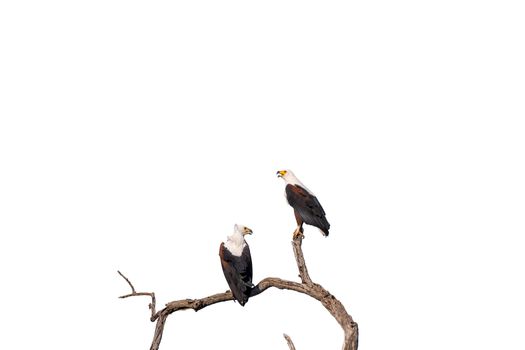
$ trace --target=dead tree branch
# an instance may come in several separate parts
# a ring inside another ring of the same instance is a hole
[[[123,277],[129,285],[131,287],[132,293],[130,294],[119,296],[119,298],[126,298],[134,296],[150,296],[152,300],[153,301],[149,304],[149,308],[151,311],[151,315],[150,319],[153,323],[154,319],[152,318],[155,316],[156,312],[156,298],[154,292],[139,292],[137,293],[133,285],[127,277],[123,275],[120,271],[117,271],[119,275]]]
[[[260,281],[251,292],[250,297],[253,297],[272,287],[279,289],[286,289],[305,294],[319,301],[330,313],[336,320],[344,331],[344,335],[343,350],[357,350],[358,344],[358,325],[347,312],[342,303],[320,285],[312,282],[308,273],[302,250],[302,236],[299,236],[292,241],[293,249],[301,280],[301,283],[281,279],[273,277],[268,277]],[[198,311],[206,307],[221,302],[233,300],[233,294],[229,291],[212,295],[199,299],[184,299],[170,302],[161,310],[155,312],[155,297],[154,293],[144,292],[137,292],[129,280],[122,274],[118,272],[127,282],[132,289],[132,293],[119,297],[124,298],[132,296],[149,296],[153,299],[150,305],[152,322],[157,322],[150,350],[158,350],[162,337],[166,320],[169,315],[180,310],[191,309]],[[295,348],[291,340],[285,337],[291,350]]]
[[[294,254],[298,268],[299,272],[299,276],[301,279],[302,283],[311,286],[313,283],[309,275],[304,258],[302,250],[302,243],[303,235],[300,235],[292,241],[292,243]]]
[[[287,342],[288,345],[290,350],[296,350],[294,344],[292,340],[287,334],[283,334],[284,337]]]

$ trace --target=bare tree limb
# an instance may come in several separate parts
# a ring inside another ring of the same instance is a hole
[[[298,235],[292,242],[294,254],[299,271],[299,276],[301,279],[302,283],[311,286],[313,283],[309,275],[304,258],[302,250],[302,243],[303,235]]]
[[[163,314],[159,316],[158,317],[157,322],[152,343],[150,347],[150,350],[156,350],[159,348],[163,333],[165,324],[168,316],[170,314]],[[154,321],[152,318],[152,322]]]
[[[135,294],[136,292],[136,291],[133,285],[127,277],[123,275],[120,271],[117,271],[120,276],[124,278],[129,285],[132,291],[132,294]],[[119,298],[123,298],[122,296]]]
[[[301,283],[285,280],[273,277],[268,277],[260,281],[253,289],[250,294],[251,298],[272,287],[280,289],[286,289],[305,294],[319,301],[330,313],[336,320],[344,331],[344,335],[343,350],[357,350],[358,344],[358,325],[347,312],[342,303],[320,285],[315,283],[311,280],[307,270],[302,249],[302,235],[294,238],[292,245],[301,280]],[[158,350],[160,345],[166,320],[171,313],[181,310],[190,309],[197,311],[217,303],[233,300],[233,294],[229,291],[219,293],[199,299],[184,299],[170,302],[161,310],[155,313],[155,297],[154,293],[141,292],[136,292],[130,281],[123,275],[119,271],[119,274],[129,283],[133,293],[119,297],[123,298],[134,296],[147,295],[152,297],[152,302],[150,308],[152,312],[150,320],[157,323],[150,350]],[[288,346],[290,347],[291,338]]]
[[[294,344],[292,340],[287,334],[283,334],[284,337],[287,342],[288,345],[290,350],[296,350]]]
[[[152,318],[155,316],[156,312],[156,298],[154,292],[136,292],[136,291],[133,285],[127,277],[123,275],[120,271],[117,271],[119,275],[123,277],[129,285],[131,287],[132,293],[130,294],[119,296],[119,298],[126,298],[134,296],[150,296],[152,300],[153,301],[149,304],[149,308],[151,311],[151,315],[150,319],[153,323],[154,319]]]

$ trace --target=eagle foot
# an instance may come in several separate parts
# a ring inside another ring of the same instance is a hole
[[[304,239],[304,235],[302,231],[302,230],[299,229],[299,228],[295,230],[293,234],[293,238],[294,240],[300,237],[303,239]]]

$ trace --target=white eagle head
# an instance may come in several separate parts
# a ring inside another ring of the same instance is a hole
[[[234,232],[242,235],[243,236],[250,234],[250,236],[253,232],[251,229],[245,226],[236,224],[234,226]]]
[[[288,184],[300,184],[300,182],[292,171],[288,169],[284,170],[280,170],[276,172],[277,176],[281,178]]]
[[[291,170],[287,169],[285,170],[280,170],[276,172],[277,176],[283,179],[287,185],[298,185],[302,187],[313,195],[313,193],[299,180]]]
[[[245,235],[250,234],[250,235],[254,232],[249,228],[242,225],[234,224],[234,231],[232,235],[228,236],[225,246],[234,256],[241,256],[244,248],[247,245],[244,238]]]

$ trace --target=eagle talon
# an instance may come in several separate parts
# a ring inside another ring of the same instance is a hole
[[[293,238],[294,240],[300,237],[303,239],[304,239],[304,235],[301,231],[300,229],[296,229],[293,234]]]

